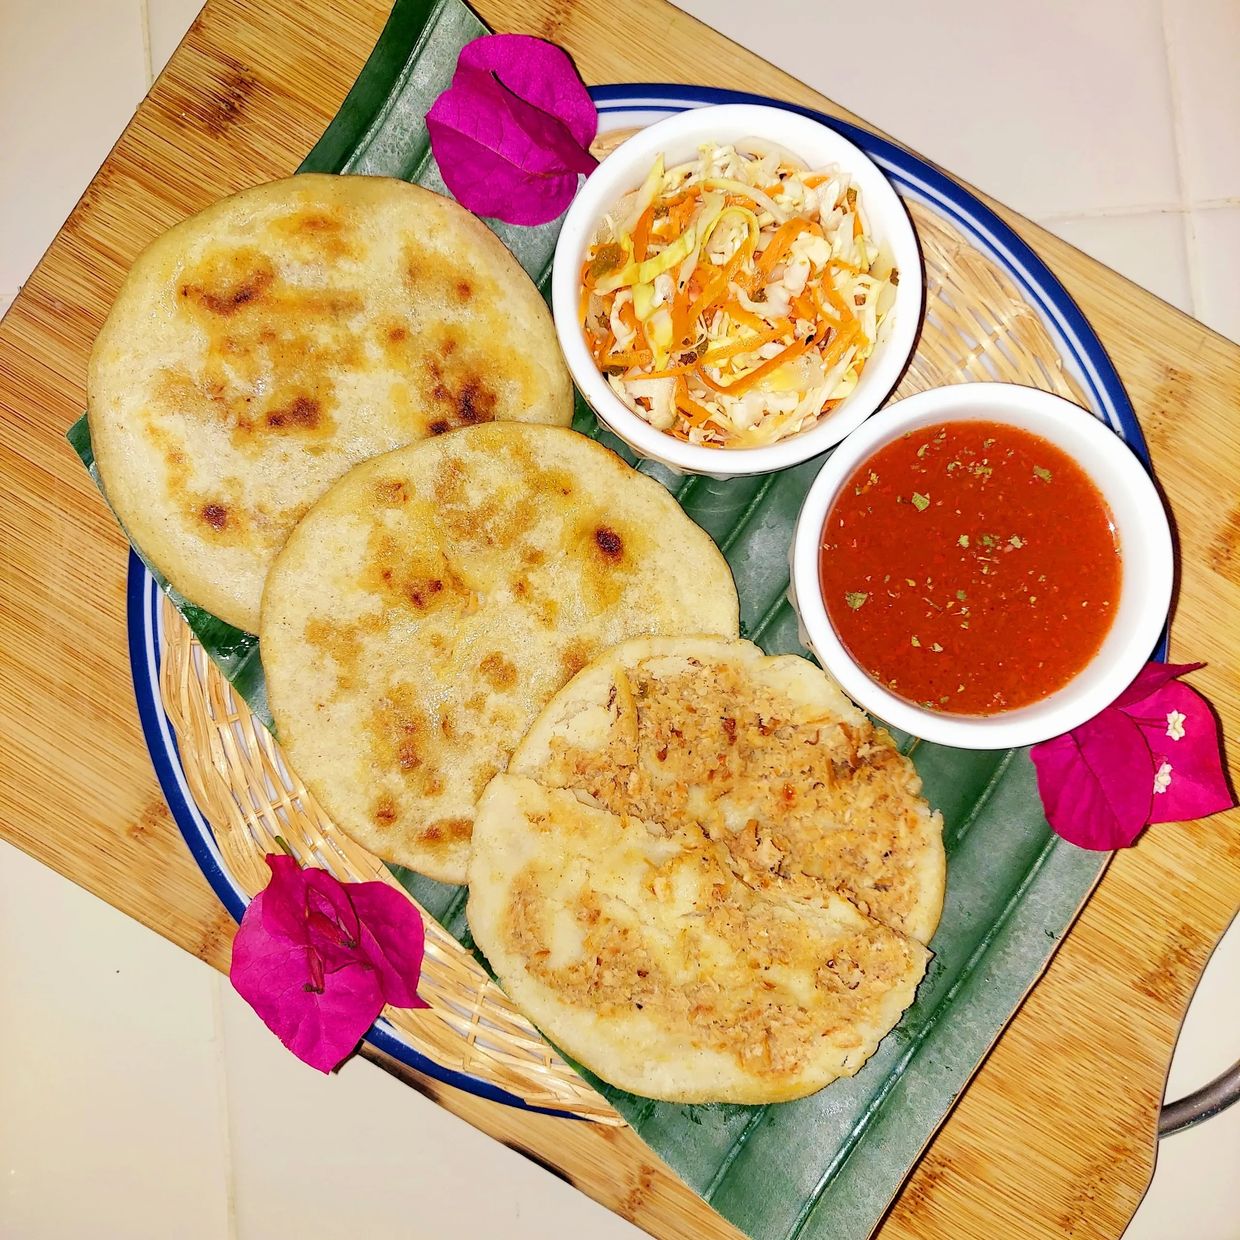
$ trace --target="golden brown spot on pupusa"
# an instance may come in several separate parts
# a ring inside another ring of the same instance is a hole
[[[261,302],[275,281],[275,270],[266,256],[255,250],[240,249],[217,252],[208,255],[182,284],[179,291],[182,298],[216,316],[229,317],[246,308]]]
[[[439,306],[463,305],[478,297],[490,302],[502,301],[502,292],[494,280],[473,270],[467,277],[461,271],[458,262],[422,247],[409,245],[404,248],[401,268],[404,282],[416,301]]]
[[[230,514],[229,508],[224,504],[212,502],[203,505],[199,512],[202,520],[217,532],[225,530],[229,524]]]
[[[529,490],[553,500],[559,497],[571,497],[576,489],[576,479],[572,473],[565,469],[557,467],[545,467],[530,457],[522,444],[518,456],[529,479]]]
[[[244,247],[213,250],[186,272],[180,289],[182,300],[206,337],[206,361],[200,374],[194,377],[168,370],[160,376],[161,400],[185,413],[231,426],[234,447],[258,450],[255,434],[281,429],[324,440],[334,433],[335,374],[355,368],[361,360],[361,339],[352,322],[365,306],[361,294],[351,290],[306,288],[281,282],[268,258]]]
[[[389,319],[380,325],[378,333],[378,342],[386,362],[394,371],[403,372],[415,369],[414,351],[415,339],[408,325],[403,319]],[[408,395],[402,404],[410,403]]]
[[[592,648],[586,643],[578,639],[571,642],[560,656],[561,666],[565,679],[569,679],[575,675],[591,661]]]
[[[509,453],[514,465],[527,480],[524,497],[518,501],[519,519],[513,525],[520,532],[529,531],[548,504],[554,504],[575,494],[578,487],[577,478],[569,470],[556,466],[544,466],[533,454],[525,443],[517,441],[509,446]],[[532,567],[545,562],[547,553],[531,542],[518,548],[522,562]]]
[[[342,211],[316,205],[312,205],[272,221],[272,229],[289,243],[320,253],[326,258],[336,260],[353,257],[356,251],[348,236],[350,222]]]
[[[511,581],[510,589],[515,600],[529,607],[542,624],[547,627],[553,627],[559,613],[559,604],[553,595],[543,593],[537,590],[525,574],[517,574]]]
[[[471,781],[471,794],[474,801],[478,800],[493,777],[499,772],[500,768],[490,763],[484,763],[482,767],[476,772]]]
[[[504,691],[510,689],[516,684],[517,678],[516,666],[496,650],[485,656],[478,665],[479,672],[496,691]]]
[[[458,426],[470,426],[495,421],[497,397],[478,374],[462,376],[446,375],[436,363],[432,362],[428,367],[430,382],[430,398],[438,407],[450,410],[447,416]]]
[[[329,657],[336,666],[336,685],[332,696],[337,697],[340,692],[352,690],[358,684],[358,666],[361,653],[361,639],[357,630],[313,616],[307,623],[302,636],[307,644]]]
[[[286,405],[268,410],[264,416],[265,423],[269,428],[276,429],[297,428],[309,430],[320,429],[324,416],[321,404],[317,399],[303,394],[295,397]]]
[[[459,608],[468,607],[472,600],[472,592],[454,571],[441,551],[433,549],[419,555],[402,546],[392,535],[379,527],[369,534],[363,581],[368,589],[383,596],[389,605],[397,604],[423,614],[449,607]]]
[[[623,540],[617,532],[606,526],[600,525],[594,531],[594,541],[604,558],[613,563],[619,563],[624,557],[624,545]]]
[[[400,479],[389,478],[387,479],[377,479],[372,485],[372,491],[377,504],[388,507],[399,507],[404,505],[409,501],[410,495],[409,487],[405,481]]]
[[[166,485],[169,493],[182,493],[188,489],[190,471],[185,453],[180,448],[175,446],[165,427],[151,416],[149,411],[143,411],[143,432],[161,453],[164,460],[166,472]]]
[[[587,596],[597,605],[607,607],[616,604],[621,597],[635,568],[638,549],[633,545],[637,536],[631,529],[619,530],[614,523],[597,517],[584,521],[566,532],[566,552],[580,558],[583,586]]]
[[[408,685],[394,685],[376,705],[365,725],[371,740],[373,757],[380,771],[400,775],[404,783],[422,795],[433,795],[440,790],[440,776],[430,763],[433,744],[430,721],[414,691]]]
[[[466,478],[460,462],[449,455],[441,463],[435,474],[432,485],[434,495],[440,507],[454,509],[461,507],[464,503],[466,491]]]
[[[442,527],[465,548],[507,549],[515,546],[522,535],[531,527],[537,516],[537,508],[533,497],[525,494],[508,494],[477,499],[469,495],[461,465],[454,458],[447,458],[441,465],[432,484],[437,503],[437,517]]]
[[[449,817],[435,821],[418,832],[417,839],[424,844],[450,846],[468,840],[472,834],[472,820],[465,817]]]
[[[371,810],[371,818],[377,826],[384,828],[392,826],[395,822],[398,815],[395,803],[391,796],[384,794],[372,803]]]

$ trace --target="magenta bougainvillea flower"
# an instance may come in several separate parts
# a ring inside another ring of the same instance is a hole
[[[1219,725],[1206,699],[1179,679],[1202,664],[1176,665],[1150,663],[1112,705],[1073,731],[1033,747],[1031,755],[1037,769],[1038,788],[1051,826],[1058,834],[1083,848],[1109,850],[1130,845],[1147,824],[1198,819],[1234,806],[1223,768]]]
[[[330,1072],[350,1054],[386,1004],[408,1008],[426,1008],[417,991],[424,950],[424,927],[418,908],[401,892],[380,882],[342,884],[322,868],[302,868],[289,856],[271,853],[265,858],[273,878],[248,906],[234,941],[230,973],[233,986],[265,1023],[298,1058],[323,1072]]]
[[[451,86],[437,98],[426,116],[431,145],[447,188],[470,211],[518,225],[534,225],[553,220],[567,208],[577,190],[579,174],[588,174],[598,163],[588,151],[598,128],[598,112],[567,54],[554,44],[525,35],[487,35],[473,41],[462,48]]]

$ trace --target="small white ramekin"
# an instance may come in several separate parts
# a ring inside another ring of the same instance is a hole
[[[825,463],[806,497],[797,521],[791,553],[791,596],[798,613],[803,640],[847,694],[868,711],[897,728],[930,741],[967,749],[997,749],[1032,744],[1069,731],[1109,706],[1138,673],[1156,645],[1169,612],[1175,560],[1168,519],[1159,494],[1139,460],[1118,436],[1086,411],[1064,399],[1032,388],[1000,383],[974,383],[939,388],[898,401],[845,440]],[[1122,558],[1121,594],[1112,626],[1092,661],[1064,687],[1033,705],[988,716],[963,716],[929,711],[890,693],[853,660],[835,633],[823,602],[819,574],[820,546],[827,513],[844,483],[867,458],[902,435],[937,423],[981,419],[1019,427],[1049,440],[1073,457],[1097,486],[1113,514]]]
[[[567,213],[557,245],[552,283],[552,307],[559,340],[575,383],[602,423],[642,456],[658,461],[680,474],[703,474],[719,478],[757,474],[790,467],[829,449],[862,423],[891,393],[912,351],[922,311],[923,279],[920,253],[908,213],[885,176],[859,148],[820,122],[779,108],[753,105],[720,105],[691,109],[657,123],[625,141],[588,178]],[[874,240],[888,247],[900,276],[895,300],[854,391],[831,414],[795,436],[769,446],[746,449],[715,448],[684,443],[650,425],[626,407],[607,384],[588,349],[579,319],[580,270],[600,220],[624,195],[640,185],[660,152],[669,165],[692,157],[703,142],[731,142],[751,137],[778,145],[813,166],[837,165],[853,176]]]

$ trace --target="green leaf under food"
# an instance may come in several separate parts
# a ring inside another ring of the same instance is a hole
[[[1105,865],[1105,856],[1076,849],[1055,837],[1044,820],[1027,751],[975,752],[948,749],[896,732],[895,741],[913,757],[931,803],[943,813],[949,865],[946,903],[929,971],[913,1005],[860,1073],[802,1101],[769,1107],[663,1104],[616,1090],[575,1064],[662,1158],[714,1207],[755,1240],[846,1240],[868,1236],[936,1128],[1036,977]],[[459,47],[487,29],[459,0],[398,0],[379,42],[334,121],[302,165],[302,170],[398,175],[443,192],[426,133],[424,113],[452,76]],[[788,596],[788,547],[797,512],[823,457],[780,474],[738,479],[682,478],[647,460],[636,467],[661,481],[720,546],[734,571],[741,599],[741,632],[771,653],[804,653]],[[270,725],[256,640],[188,603],[155,574],[208,652],[258,716]],[[478,955],[468,934],[464,892],[392,866],[393,873],[447,929]],[[558,222],[527,230],[490,222],[546,294]],[[579,396],[573,425],[635,463],[633,453],[601,427]],[[68,438],[97,482],[87,425],[82,418]]]

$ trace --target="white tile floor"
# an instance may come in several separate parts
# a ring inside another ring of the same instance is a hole
[[[0,1231],[5,1240],[300,1237],[329,1240],[371,1232],[388,1237],[581,1236],[607,1240],[639,1233],[548,1175],[359,1061],[329,1080],[293,1061],[213,972],[7,846],[0,846]],[[686,8],[1222,332],[1240,341],[1240,9],[1235,0],[1046,0],[1036,7],[1009,0],[890,0],[883,6],[839,6],[815,0],[764,0],[760,24],[748,0],[681,0]],[[195,0],[0,0],[0,310],[6,307],[197,11]],[[1240,1240],[1240,1107],[1164,1145],[1155,1182],[1127,1239]],[[1204,1081],[1240,1054],[1240,932],[1232,932],[1211,964],[1182,1039],[1169,1087],[1176,1095]]]

